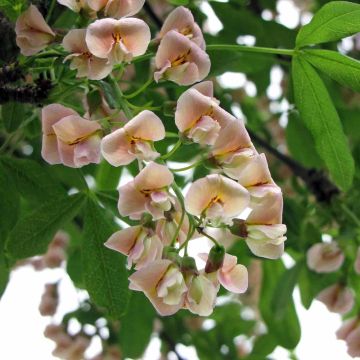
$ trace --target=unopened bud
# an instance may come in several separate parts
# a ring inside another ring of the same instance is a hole
[[[180,265],[181,272],[185,272],[197,274],[198,273],[195,260],[193,257],[188,256],[184,256],[181,261],[181,267]]]
[[[211,249],[209,253],[208,259],[205,266],[205,272],[207,273],[211,273],[216,271],[222,267],[225,255],[225,248],[220,245],[216,245],[211,248]]]
[[[173,247],[169,246],[165,246],[163,250],[163,259],[167,259],[170,260],[179,265],[181,264],[181,258],[178,254],[177,250]]]

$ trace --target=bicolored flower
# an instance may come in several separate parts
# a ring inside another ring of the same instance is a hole
[[[197,180],[191,185],[185,197],[185,208],[190,214],[203,217],[215,223],[227,223],[233,218],[239,215],[249,204],[250,197],[248,191],[242,186],[236,182],[221,175],[213,174]]]
[[[243,293],[247,290],[248,284],[248,273],[246,267],[240,264],[237,264],[237,257],[226,253],[223,262],[222,266],[217,270],[217,276],[218,280],[223,287],[229,291],[238,294]],[[208,254],[203,253],[198,255],[202,260],[207,261],[208,259]]]
[[[138,291],[143,291],[160,315],[165,316],[174,314],[184,306],[185,297],[188,289],[185,282],[183,275],[175,265],[169,260],[158,260],[137,271],[129,277],[130,283],[130,289]]]
[[[113,64],[118,64],[124,62],[129,62],[135,56],[143,55],[146,51],[151,37],[149,26],[143,21],[135,18],[122,18],[118,20],[110,18],[105,18],[96,21],[89,25],[86,34],[86,42],[89,49],[92,54],[100,58],[108,59],[109,62]]]
[[[346,320],[340,328],[336,333],[338,339],[345,341],[348,348],[347,351],[350,356],[355,357],[360,356],[360,321],[359,317],[357,317]]]
[[[55,34],[52,30],[48,25],[42,15],[39,11],[34,5],[30,5],[30,7],[18,17],[15,27],[16,37],[16,42],[21,51],[22,55],[29,56],[34,55],[43,49],[50,43],[54,40]]]
[[[66,57],[64,61],[70,60],[70,68],[73,70],[77,70],[77,77],[86,77],[92,80],[99,80],[104,78],[111,73],[113,66],[105,59],[99,58],[90,53],[85,40],[86,33],[86,29],[74,29],[69,31],[63,40],[62,44],[65,50],[69,51],[71,54]]]
[[[329,311],[341,314],[344,314],[348,312],[353,308],[354,302],[354,296],[350,288],[346,287],[341,284],[335,284],[326,288],[319,293],[316,298],[323,303],[324,303]]]
[[[217,295],[219,288],[218,282],[212,279],[212,274],[201,273],[198,275],[194,275],[191,279],[188,291],[186,295],[185,301],[186,307],[193,313],[202,316],[209,316],[213,311],[215,304]]]
[[[72,167],[81,167],[90,163],[99,163],[100,159],[100,138],[99,133],[101,129],[100,125],[96,122],[87,120],[82,118],[73,110],[65,107],[59,104],[52,104],[42,108],[42,130],[43,134],[42,149],[42,156],[44,160],[51,164],[58,164],[62,163],[67,166]]]
[[[129,216],[133,219],[140,219],[142,214],[146,212],[150,213],[153,217],[156,220],[164,218],[164,212],[169,211],[171,208],[174,201],[173,196],[168,193],[168,187],[173,183],[173,175],[167,167],[153,162],[150,162],[132,181],[119,188],[119,196],[118,207],[119,211],[122,216]]]
[[[102,154],[107,161],[114,166],[127,165],[136,159],[149,161],[157,158],[160,154],[153,149],[153,141],[157,141],[163,139],[165,136],[165,129],[163,124],[159,117],[149,110],[144,110],[132,119],[122,128],[116,130],[102,139]]]
[[[286,239],[285,235],[287,230],[286,225],[282,224],[262,225],[257,225],[247,224],[246,229],[247,233],[246,242],[249,248],[254,255],[266,258],[273,259],[277,259],[281,257],[284,251],[284,242]]]
[[[86,0],[89,7],[97,12],[103,10],[105,16],[106,16],[118,19],[127,16],[132,16],[140,11],[144,4],[145,0]]]
[[[154,261],[161,259],[163,247],[162,243],[158,236],[150,229],[143,228],[143,227],[139,225],[120,230],[116,232],[109,238],[105,244],[106,247],[119,252],[127,256],[128,256],[128,268],[130,269],[134,263],[136,264],[135,269],[140,269],[148,265]]]
[[[205,145],[213,145],[219,135],[220,129],[225,127],[230,122],[235,121],[234,117],[219,106],[219,102],[213,96],[213,85],[211,81],[206,81],[192,87],[183,93],[178,100],[175,115],[175,123],[177,127],[182,134],[195,142]]]
[[[157,70],[154,74],[155,81],[159,81],[161,79],[168,79],[180,85],[189,85],[202,80],[207,76],[210,70],[210,59],[207,53],[198,46],[187,37],[174,30],[170,30],[162,39],[158,48],[155,59],[155,63]]]
[[[193,16],[190,10],[182,6],[176,8],[167,16],[159,33],[158,38],[162,39],[169,31],[174,30],[185,36],[196,44],[202,49],[205,50],[205,43],[201,29],[195,21]]]
[[[246,220],[247,224],[260,224],[265,225],[280,224],[282,223],[283,201],[282,191],[278,186],[272,183],[262,185],[249,187],[247,189],[250,194],[250,202],[249,206],[252,210]]]
[[[321,273],[328,273],[336,271],[340,268],[344,261],[344,255],[342,251],[336,242],[332,242],[330,243],[318,243],[313,245],[307,252],[307,264],[310,269],[316,272]]]

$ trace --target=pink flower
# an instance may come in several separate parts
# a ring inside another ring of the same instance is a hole
[[[152,303],[160,315],[165,316],[174,314],[183,307],[187,290],[187,287],[183,275],[175,265],[174,266],[170,260],[158,260],[137,271],[129,277],[130,283],[130,289],[138,291],[143,291]]]
[[[329,311],[341,314],[344,314],[348,312],[353,308],[354,302],[354,295],[350,289],[340,284],[335,284],[323,290],[318,294],[317,299],[318,300],[324,303]]]
[[[151,36],[149,27],[144,21],[134,18],[123,18],[119,20],[107,18],[94,21],[87,29],[86,36],[86,42],[89,49],[92,54],[100,58],[108,59],[110,63],[115,64],[131,61],[134,56],[138,56],[143,54],[146,52]]]
[[[165,20],[161,29],[158,36],[161,40],[169,31],[174,30],[187,37],[196,44],[202,49],[205,50],[205,43],[202,32],[200,28],[196,22],[195,24],[194,18],[190,10],[182,6],[176,8],[169,14]]]
[[[57,0],[58,3],[67,7],[73,11],[75,12],[79,12],[85,7],[86,7],[88,0]]]
[[[227,223],[233,218],[239,215],[249,204],[249,194],[246,189],[236,182],[221,175],[213,174],[197,180],[190,186],[185,198],[185,208],[190,214],[198,216],[203,216],[215,223],[219,223],[223,222]]]
[[[46,47],[50,43],[52,42],[55,37],[55,34],[45,21],[42,15],[39,11],[34,5],[30,5],[30,7],[18,17],[15,28],[16,36],[16,42],[20,49],[22,54],[26,56],[29,56],[37,53]]]
[[[354,271],[358,274],[360,274],[360,246],[357,250],[357,253],[356,258],[354,264]]]
[[[160,154],[153,149],[153,141],[157,141],[163,139],[165,136],[165,128],[161,121],[152,111],[144,110],[132,119],[122,128],[116,130],[102,139],[102,154],[107,161],[114,166],[127,165],[136,159],[145,160],[147,161],[156,159]]]
[[[336,333],[338,339],[344,340],[346,343],[348,348],[347,351],[350,356],[355,357],[360,356],[360,333],[359,318],[358,317],[347,320],[344,323]]]
[[[112,64],[105,59],[98,58],[90,53],[85,41],[86,31],[85,29],[74,29],[69,31],[67,35],[64,38],[62,43],[65,50],[69,51],[71,54],[66,57],[65,60],[71,60],[70,67],[72,70],[77,69],[77,77],[87,77],[92,80],[99,80],[104,78],[112,72]]]
[[[247,245],[254,255],[266,258],[273,259],[277,259],[281,257],[284,251],[284,242],[286,238],[285,234],[287,229],[286,225],[282,224],[262,225],[250,225],[252,224],[246,226],[247,235],[246,240]]]
[[[176,199],[172,209],[168,211],[164,219],[159,219],[156,224],[156,232],[159,237],[164,245],[170,245],[173,238],[176,234],[178,226],[179,226],[181,217],[182,217],[182,212],[178,201]],[[176,239],[179,244],[182,244],[186,239],[187,235],[189,231],[189,220],[187,216],[185,216],[182,223]]]
[[[316,272],[321,273],[328,273],[336,271],[340,268],[343,263],[344,259],[344,254],[335,241],[330,243],[318,243],[312,246],[307,252],[307,264],[310,269]]]
[[[140,11],[144,4],[145,0],[87,0],[88,6],[95,11],[99,11],[103,9],[105,15],[114,18],[121,18],[127,16],[132,16]]]
[[[51,164],[58,164],[62,163],[67,166],[72,167],[81,167],[90,163],[99,163],[100,159],[100,138],[99,133],[102,129],[98,123],[81,118],[76,112],[59,104],[52,104],[42,108],[42,130],[43,134],[42,149],[42,156],[44,160]]]
[[[213,311],[215,305],[217,294],[219,289],[218,282],[212,279],[212,274],[207,274],[203,273],[205,274],[194,275],[191,280],[187,294],[185,299],[186,307],[193,313],[202,316],[209,316]]]
[[[192,87],[186,91],[179,97],[175,114],[175,123],[179,130],[182,134],[195,142],[206,145],[213,145],[218,137],[221,128],[225,127],[230,122],[236,120],[233,116],[224,110],[218,105],[220,103],[213,96],[213,85],[211,81],[206,81]]]
[[[210,59],[206,52],[199,47],[185,36],[172,29],[165,35],[161,41],[156,54],[155,61],[156,67],[158,70],[154,73],[154,77],[157,82],[162,78],[170,80],[180,85],[189,85],[202,80],[207,76],[210,70]]]
[[[141,226],[133,226],[116,232],[109,238],[105,244],[105,246],[113,250],[115,250],[127,256],[128,256],[128,268],[130,269],[133,263],[136,264],[135,269],[140,269],[148,265],[154,261],[161,259],[163,247],[161,240],[159,238],[152,230],[144,228]]]
[[[266,184],[247,188],[250,194],[250,204],[249,206],[252,210],[246,221],[249,224],[263,224],[261,225],[282,224],[283,199],[281,189],[277,185],[273,184]]]
[[[119,188],[119,196],[118,207],[119,211],[122,216],[129,216],[133,219],[139,219],[144,212],[150,213],[156,220],[164,217],[164,211],[169,211],[174,203],[173,197],[168,192],[168,188],[173,181],[173,176],[166,166],[151,162],[135,177],[135,179]]]
[[[247,290],[248,284],[248,273],[246,267],[240,264],[237,264],[237,257],[226,253],[224,259],[222,266],[217,271],[217,276],[218,280],[223,287],[229,291],[238,294],[243,293]],[[202,260],[207,261],[209,255],[203,253],[198,255]]]

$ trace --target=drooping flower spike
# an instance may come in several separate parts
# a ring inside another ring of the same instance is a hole
[[[100,58],[108,59],[111,64],[118,64],[124,62],[129,62],[135,56],[143,55],[146,51],[150,41],[151,36],[149,27],[144,21],[134,18],[122,18],[118,20],[110,18],[105,18],[96,21],[89,25],[86,34],[86,42],[89,49],[92,54]]]
[[[119,188],[119,198],[118,205],[119,213],[123,216],[128,216],[133,219],[140,219],[142,214],[146,212],[150,213],[155,220],[164,218],[164,212],[170,210],[175,201],[174,200],[172,195],[168,193],[168,188],[174,180],[173,175],[167,167],[153,162],[150,162],[132,181]]]
[[[198,46],[187,37],[174,30],[170,30],[162,39],[158,48],[155,59],[155,63],[157,71],[154,74],[155,81],[157,82],[161,79],[168,79],[180,85],[191,85],[204,79],[209,74],[210,68],[210,59],[206,52]]]
[[[159,33],[157,38],[162,39],[169,31],[174,30],[185,36],[192,41],[202,49],[205,50],[205,43],[201,29],[195,21],[193,16],[190,10],[182,6],[176,8],[167,16]]]
[[[102,154],[107,161],[114,166],[127,165],[136,159],[149,161],[157,158],[160,154],[153,149],[153,142],[161,140],[165,137],[165,129],[160,119],[152,112],[148,110],[144,110],[132,119],[122,128],[116,130],[102,139]]]
[[[51,164],[58,164],[62,163],[67,166],[76,168],[81,167],[90,163],[99,163],[100,159],[100,139],[101,126],[96,122],[87,120],[82,118],[73,110],[65,107],[59,104],[52,104],[42,108],[42,130],[43,134],[42,149],[41,153],[44,160]]]
[[[111,73],[113,67],[112,64],[107,61],[107,59],[99,58],[89,52],[85,39],[86,33],[86,29],[74,29],[69,31],[63,40],[62,44],[65,50],[69,51],[71,53],[63,61],[70,60],[70,68],[77,71],[77,77],[86,77],[92,80],[99,80],[104,78]]]
[[[53,31],[48,25],[42,15],[39,11],[34,5],[30,5],[30,7],[18,17],[15,27],[16,37],[16,42],[20,49],[22,54],[26,56],[34,55],[35,54],[42,50],[53,41],[55,37],[55,33]]]

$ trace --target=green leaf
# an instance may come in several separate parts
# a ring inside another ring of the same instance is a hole
[[[9,173],[6,172],[4,167],[0,164],[0,215],[0,237],[4,237],[4,234],[7,234],[15,225],[18,219],[20,210],[20,198]]]
[[[282,346],[288,349],[293,349],[299,342],[301,335],[301,330],[294,304],[291,298],[286,309],[281,317],[275,316],[273,309],[271,305],[278,289],[278,283],[280,278],[285,271],[287,271],[281,261],[267,261],[263,261],[263,276],[260,299],[259,308],[263,318],[268,328],[268,332],[272,334],[277,339],[278,345]]]
[[[88,291],[91,298],[98,306],[106,308],[112,318],[118,319],[126,312],[129,300],[128,279],[127,281],[128,273],[125,266],[125,257],[114,251],[106,248],[104,244],[116,229],[113,222],[110,222],[105,215],[105,211],[93,200],[89,198],[86,205],[84,235],[82,249],[83,270],[85,286]]]
[[[310,23],[301,28],[296,39],[296,46],[301,47],[313,44],[318,44],[331,41],[335,41],[349,36],[355,34],[360,31],[360,5],[355,3],[344,1],[332,1],[325,5],[315,14]]]
[[[169,3],[176,6],[185,6],[189,4],[189,0],[168,0]]]
[[[74,195],[58,198],[51,198],[47,201],[19,220],[9,236],[6,247],[10,256],[16,259],[21,259],[41,254],[46,252],[48,245],[57,231],[75,216],[79,211],[84,201],[84,195],[80,193]]]
[[[5,14],[11,21],[15,21],[20,14],[21,12],[25,10],[27,4],[27,0],[0,0],[0,7],[1,11],[5,13]]]
[[[33,160],[25,159],[20,159],[5,157],[1,157],[0,161],[7,173],[11,178],[20,194],[26,199],[32,201],[47,200],[52,198],[66,195],[65,191],[61,186],[50,174],[47,168],[43,167]]]
[[[354,162],[338,115],[326,88],[320,77],[312,66],[305,60],[299,56],[294,56],[292,64],[292,68],[295,102],[299,110],[302,119],[314,138],[316,149],[318,153],[328,168],[332,177],[338,186],[346,191],[352,184],[354,172]]]
[[[118,106],[116,99],[114,98],[113,91],[111,85],[104,81],[99,81],[95,83],[99,85],[101,85],[100,86],[104,92],[104,95],[106,100],[108,104],[111,109],[116,109]]]
[[[153,323],[156,313],[153,307],[143,293],[139,292],[132,292],[131,299],[127,313],[121,318],[120,341],[120,345],[124,357],[136,358],[140,358],[149,343],[153,328]]]
[[[18,102],[9,102],[2,105],[1,108],[2,120],[5,128],[8,132],[12,132],[16,130],[20,125],[24,119],[25,112],[24,105]]]
[[[343,85],[351,88],[355,91],[360,92],[360,61],[354,59],[334,51],[317,49],[304,51],[302,55],[307,61],[333,79]]]
[[[4,246],[5,244],[5,239],[4,234],[1,234],[0,239],[0,300],[5,290],[9,280],[9,273],[10,273],[5,256]]]
[[[123,167],[115,167],[109,164],[107,161],[103,160],[99,165],[97,168],[96,175],[96,181],[97,189],[102,190],[112,190],[117,189],[118,186],[121,173],[122,173]]]
[[[287,146],[291,154],[294,158],[300,162],[305,166],[309,167],[320,168],[323,164],[316,150],[314,140],[311,134],[301,120],[297,112],[292,111],[289,115],[289,120],[285,132],[286,136],[286,140]]]

